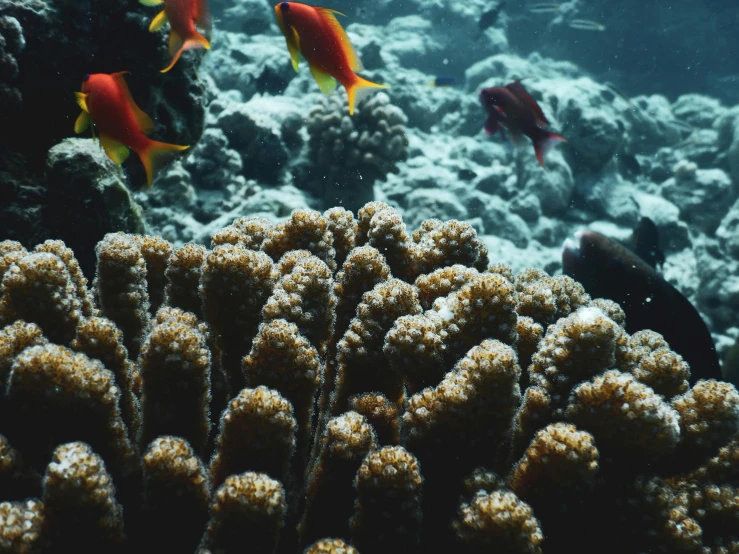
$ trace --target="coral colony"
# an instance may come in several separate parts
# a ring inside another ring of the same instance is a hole
[[[112,232],[98,243],[95,279],[88,284],[71,249],[51,239],[29,251],[15,241],[0,242],[0,376],[5,384],[0,395],[0,546],[3,552],[131,552],[398,553],[439,551],[481,553],[593,552],[593,536],[610,537],[597,550],[608,553],[669,552],[724,553],[738,548],[736,499],[739,476],[739,395],[732,384],[710,379],[688,386],[692,369],[655,331],[626,332],[624,311],[611,300],[591,298],[576,280],[535,269],[513,270],[492,260],[470,224],[429,219],[411,234],[397,210],[374,201],[358,210],[296,211],[279,225],[257,217],[241,217],[214,235],[209,248],[190,243],[177,248],[160,237]]]

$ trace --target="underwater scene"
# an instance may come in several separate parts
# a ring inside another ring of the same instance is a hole
[[[321,0],[321,4],[271,0],[0,0],[0,554],[112,553],[235,554],[739,554],[739,64],[739,10],[727,0],[567,0]]]

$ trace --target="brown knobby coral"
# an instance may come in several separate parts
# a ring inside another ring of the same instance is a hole
[[[90,288],[71,250],[56,240],[29,250],[11,241],[0,242],[0,501],[0,551],[49,553],[74,543],[106,551],[137,552],[163,551],[312,553],[463,552],[639,554],[643,552],[728,553],[739,549],[739,394],[731,384],[708,379],[689,387],[690,367],[657,332],[626,333],[623,310],[611,301],[590,298],[577,281],[531,268],[517,273],[489,261],[487,250],[468,223],[427,220],[416,231],[407,230],[399,211],[375,201],[353,214],[345,209],[297,210],[282,224],[243,216],[213,236],[210,248],[192,244],[177,248],[157,237],[110,233],[98,246],[97,274]]]

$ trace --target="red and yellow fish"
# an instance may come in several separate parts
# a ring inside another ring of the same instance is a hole
[[[279,2],[274,8],[279,26],[285,38],[295,72],[299,71],[299,55],[302,54],[308,63],[312,74],[321,90],[328,95],[335,90],[337,81],[344,86],[347,91],[350,115],[354,113],[355,105],[374,88],[388,88],[387,86],[371,82],[360,77],[355,72],[364,70],[361,62],[346,33],[334,14],[345,15],[340,12],[326,8],[310,6],[296,2]]]
[[[166,7],[152,21],[149,27],[149,32],[157,32],[168,20],[171,28],[169,38],[169,51],[172,56],[171,64],[160,72],[168,72],[175,64],[185,50],[200,48],[210,49],[210,43],[195,27],[195,22],[209,33],[213,30],[207,0],[139,0],[142,5],[155,6],[164,3]]]
[[[117,164],[123,163],[130,153],[129,147],[138,155],[146,171],[148,185],[150,188],[158,170],[169,161],[173,153],[185,150],[189,147],[150,140],[146,135],[153,131],[154,125],[151,119],[137,106],[130,93],[123,75],[129,72],[121,72],[112,74],[98,74],[86,75],[80,92],[75,93],[78,104],[82,110],[75,123],[75,133],[82,133],[93,123],[97,128],[100,142],[109,158]]]

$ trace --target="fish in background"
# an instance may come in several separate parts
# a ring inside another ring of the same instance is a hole
[[[596,21],[583,19],[574,19],[568,22],[568,26],[571,28],[580,30],[601,31],[605,31],[606,27],[601,23]]]
[[[326,94],[331,94],[336,88],[338,80],[347,91],[350,115],[353,115],[357,103],[374,88],[389,88],[385,85],[371,82],[360,77],[355,72],[364,70],[363,66],[346,33],[334,14],[345,15],[333,9],[311,6],[296,2],[279,2],[274,9],[279,26],[285,38],[287,47],[290,54],[293,68],[298,72],[300,53],[307,60],[312,74],[320,89]]]
[[[506,1],[499,1],[494,7],[482,13],[478,22],[479,31],[483,32],[497,23],[500,15],[506,6]]]
[[[532,140],[536,156],[540,165],[544,168],[544,157],[547,151],[555,144],[559,142],[568,142],[563,137],[544,129],[549,123],[535,99],[526,91],[520,79],[501,87],[491,87],[480,90],[479,98],[488,115],[484,128],[486,133],[491,135],[500,132],[501,136],[505,141],[504,125],[509,132],[513,146],[519,146],[523,134]]]
[[[438,76],[428,83],[431,87],[452,87],[456,86],[456,78],[452,76]]]
[[[540,14],[557,13],[563,11],[564,7],[564,3],[533,3],[531,4],[527,4],[526,9],[531,13]]]
[[[86,75],[80,91],[75,93],[78,104],[82,111],[75,122],[74,131],[79,134],[90,128],[92,122],[98,130],[100,143],[110,159],[117,164],[122,164],[130,153],[129,148],[138,155],[145,169],[148,187],[152,186],[153,179],[160,168],[167,164],[175,153],[185,150],[190,147],[154,141],[146,137],[155,129],[152,120],[140,109],[131,96],[124,77],[125,71],[111,74],[98,74]]]
[[[610,299],[620,304],[626,315],[626,331],[631,334],[644,329],[650,329],[661,334],[673,350],[682,356],[691,368],[690,385],[695,384],[700,379],[722,379],[721,370],[714,342],[706,324],[694,306],[650,264],[634,252],[615,241],[597,232],[586,230],[577,232],[574,239],[566,239],[563,245],[562,257],[563,273],[580,282],[591,296]],[[644,237],[634,239],[634,244],[656,265],[664,256],[655,243],[654,228],[648,223],[640,223],[635,230],[635,235]]]
[[[149,32],[157,32],[168,20],[171,27],[168,46],[172,59],[170,63],[161,73],[168,72],[176,63],[185,50],[201,48],[210,49],[210,42],[195,27],[196,23],[208,33],[212,32],[212,25],[207,0],[138,0],[141,4],[149,6],[164,4],[164,9],[152,21],[149,27]]]

